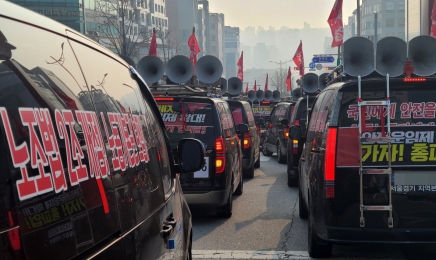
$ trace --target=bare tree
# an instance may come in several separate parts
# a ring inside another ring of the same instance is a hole
[[[285,92],[287,91],[286,87],[286,83],[287,73],[286,69],[277,69],[274,73],[271,78],[272,84],[276,86],[277,87],[275,88],[281,92]]]
[[[118,54],[128,56],[132,58],[137,56],[140,49],[147,46],[149,43],[151,35],[147,29],[147,27],[141,24],[141,19],[145,19],[141,15],[140,8],[135,5],[143,3],[143,1],[119,0],[94,0],[95,4],[94,21],[98,26],[93,34],[88,32],[88,36],[101,43]]]
[[[159,39],[160,43],[158,43],[158,49],[162,50],[163,56],[163,61],[165,66],[165,68],[168,61],[179,52],[179,46],[181,43],[181,39],[178,38],[176,30],[171,30],[166,28],[159,24],[156,28],[156,38]]]

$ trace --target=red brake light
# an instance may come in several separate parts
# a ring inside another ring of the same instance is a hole
[[[20,237],[19,233],[19,229],[18,227],[8,231],[8,237],[10,242],[13,249],[17,251],[21,249]],[[11,227],[15,227],[11,211],[8,211],[8,215],[9,225]]]
[[[404,82],[422,82],[426,81],[426,78],[404,78]]]
[[[334,198],[335,194],[334,185],[335,178],[336,158],[337,133],[337,128],[329,128],[327,133],[326,144],[324,164],[324,170],[325,192],[325,198]]]
[[[224,172],[225,170],[225,166],[226,162],[225,157],[225,146],[224,139],[221,137],[217,138],[216,141],[215,147],[216,153],[216,158],[215,162],[216,170],[216,174],[220,174]]]
[[[165,97],[154,97],[155,101],[173,101],[174,99],[175,98]]]
[[[272,122],[269,126],[271,129],[273,126]]]
[[[283,135],[284,133],[284,138],[285,140],[288,139],[289,135],[289,128],[284,128],[284,132]]]
[[[220,137],[216,139],[216,144],[215,149],[216,147],[216,153],[223,153],[224,151],[224,141],[222,137]]]
[[[244,133],[243,146],[243,148],[249,148],[250,146],[250,141],[251,135],[249,131],[248,133]]]
[[[300,125],[300,120],[295,120],[295,124],[293,125],[298,126]]]

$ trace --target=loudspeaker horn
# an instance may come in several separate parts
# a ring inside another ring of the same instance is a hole
[[[303,78],[303,90],[307,93],[313,93],[317,91],[318,89],[318,75],[314,73],[306,73]]]
[[[227,92],[232,96],[236,96],[240,94],[242,90],[242,82],[240,79],[236,77],[231,77],[233,78],[228,79],[228,90]]]
[[[330,73],[324,73],[320,75],[319,74],[318,81],[318,88],[320,91],[326,88],[327,84],[326,79],[329,74]]]
[[[368,75],[374,71],[374,45],[372,41],[365,37],[352,37],[345,41],[343,45],[343,64],[345,73],[351,76],[359,76],[363,77]]]
[[[268,101],[274,100],[273,99],[273,92],[270,90],[266,90],[264,94],[264,99]]]
[[[264,100],[265,97],[264,92],[263,90],[257,90],[256,93],[256,98],[259,102],[260,101]]]
[[[409,41],[408,51],[408,55],[409,59],[413,61],[414,74],[418,76],[427,76],[432,75],[436,73],[436,38],[428,35],[422,35],[416,37]]]
[[[295,102],[296,101],[301,97],[301,88],[297,88],[293,90],[292,91],[292,98]]]
[[[220,84],[221,94],[225,94],[227,91],[228,86],[228,82],[227,79],[221,77],[220,80]]]
[[[136,69],[136,65],[132,58],[128,57],[130,56],[120,54],[119,56],[126,62],[131,66]]]
[[[403,40],[397,37],[390,37],[386,37],[377,42],[376,57],[376,71],[385,77],[388,73],[392,77],[396,77],[403,74],[403,69],[405,62],[407,59],[407,43]]]
[[[223,72],[223,67],[221,62],[217,57],[209,55],[207,55],[202,57],[197,61],[195,70],[197,78],[201,81],[207,84],[211,84],[217,81],[221,76]]]
[[[279,102],[281,99],[281,95],[280,91],[276,90],[274,90],[273,93],[273,101],[275,102]]]
[[[192,77],[193,73],[193,67],[192,63],[188,57],[181,55],[176,55],[168,61],[166,71],[168,77],[172,82],[177,83],[179,84],[184,83],[190,79]]]
[[[165,72],[164,65],[161,59],[155,56],[144,56],[139,62],[137,68],[138,73],[141,75],[146,82],[153,83],[157,82],[161,79]]]
[[[249,90],[247,94],[247,98],[248,100],[254,102],[252,101],[256,100],[256,92],[253,90]]]

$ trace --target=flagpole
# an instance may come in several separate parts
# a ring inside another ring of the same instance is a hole
[[[360,27],[361,29],[360,24],[360,0],[357,0],[357,36],[360,36]]]

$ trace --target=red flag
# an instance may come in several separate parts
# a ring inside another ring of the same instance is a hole
[[[288,71],[287,77],[286,79],[287,91],[291,91],[291,75],[290,68],[289,66]]]
[[[256,91],[257,91],[256,83],[256,79],[255,81],[253,90]]]
[[[432,11],[431,17],[432,23],[430,35],[434,37],[436,37],[436,1],[434,1]]]
[[[328,23],[330,27],[333,39],[332,46],[332,48],[335,47],[339,46],[343,44],[343,38],[344,32],[342,18],[342,6],[343,0],[336,0],[332,10],[328,19]]]
[[[122,111],[122,113],[126,113],[126,109],[123,107],[119,101],[117,101],[118,104]]]
[[[242,81],[243,81],[243,52],[242,50],[240,58],[237,63],[238,69],[238,73],[237,77]]]
[[[269,90],[268,89],[268,73],[266,76],[266,80],[264,90],[265,91]]]
[[[300,41],[300,43],[295,54],[293,58],[294,63],[296,64],[299,69],[300,76],[303,77],[304,75],[304,58],[302,46],[302,41]]]
[[[50,86],[55,93],[62,99],[67,107],[68,108],[72,110],[79,110],[76,104],[76,102],[65,93],[61,90],[55,87],[52,87],[50,84]]]
[[[153,27],[153,31],[152,38],[150,43],[149,54],[147,55],[152,56],[157,56],[157,51],[156,34],[155,30]]]
[[[247,83],[245,92],[248,93],[249,89],[248,88],[248,81]]]
[[[200,50],[195,34],[195,29],[194,27],[192,34],[188,40],[188,45],[190,48],[191,53],[190,54],[190,59],[194,66],[194,70],[196,65],[197,59],[197,55],[200,51]]]

